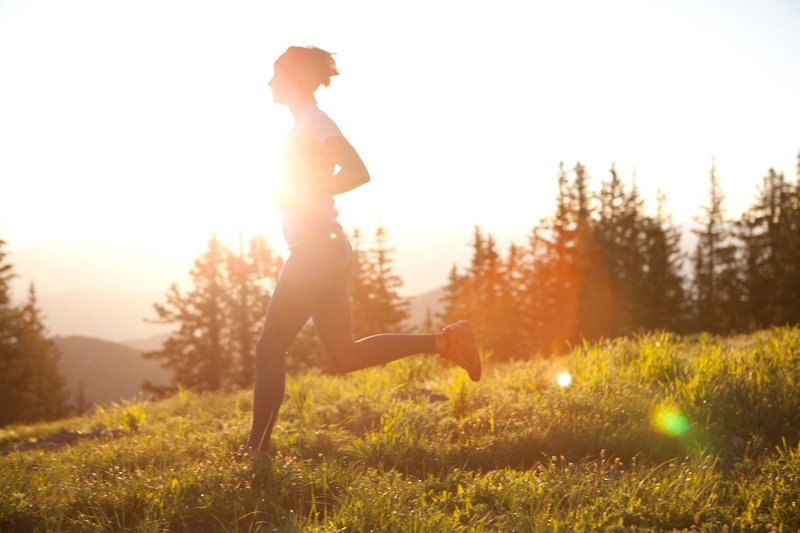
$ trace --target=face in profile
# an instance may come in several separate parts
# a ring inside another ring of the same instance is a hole
[[[277,104],[288,104],[295,89],[292,80],[285,69],[277,65],[274,68],[274,73],[272,79],[269,81],[269,85],[272,91],[273,102]]]

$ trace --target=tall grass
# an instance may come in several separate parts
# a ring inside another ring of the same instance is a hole
[[[311,373],[290,377],[274,438],[277,452],[270,462],[254,464],[238,451],[250,428],[251,392],[204,396],[184,391],[162,402],[120,404],[90,415],[49,424],[7,427],[0,434],[0,531],[511,531],[695,529],[710,531],[778,528],[789,532],[800,528],[800,360],[800,329],[784,328],[733,338],[700,337],[684,338],[664,333],[581,346],[564,358],[489,366],[481,383],[468,382],[461,370],[442,367],[435,358],[410,359],[340,377]],[[63,429],[88,434],[100,427],[118,430],[64,446],[23,451],[25,444]],[[568,388],[557,385],[556,376],[565,371],[573,378]]]

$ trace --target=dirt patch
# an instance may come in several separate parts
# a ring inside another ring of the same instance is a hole
[[[117,429],[99,428],[92,432],[88,433],[83,433],[70,431],[65,428],[61,428],[58,432],[46,437],[38,439],[33,439],[4,451],[0,452],[0,455],[6,455],[12,452],[19,451],[27,451],[39,449],[50,451],[56,450],[68,445],[82,440],[101,439],[116,439],[126,434],[124,430]]]

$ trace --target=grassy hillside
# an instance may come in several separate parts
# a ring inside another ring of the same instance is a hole
[[[68,388],[74,395],[78,389],[80,381],[84,382],[84,393],[88,402],[103,405],[126,398],[131,398],[140,393],[142,383],[147,379],[156,384],[165,384],[169,382],[170,372],[160,367],[160,362],[142,358],[140,351],[121,344],[88,337],[73,336],[56,338],[55,343],[61,353],[59,366]]]
[[[435,358],[416,358],[342,377],[308,374],[289,378],[282,415],[275,430],[276,453],[270,462],[254,464],[237,451],[249,429],[251,401],[250,391],[219,395],[179,394],[163,402],[120,405],[87,416],[44,425],[6,428],[0,434],[0,530],[261,531],[390,531],[721,530],[797,530],[800,526],[800,331],[797,327],[726,339],[656,335],[579,348],[565,358],[488,367],[484,381],[473,385],[459,369],[443,369]],[[66,445],[48,437],[62,428],[85,435]]]

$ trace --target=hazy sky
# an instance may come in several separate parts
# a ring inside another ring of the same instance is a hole
[[[646,198],[663,189],[676,219],[687,223],[703,201],[712,156],[735,215],[749,203],[760,179],[772,165],[794,179],[800,129],[800,1],[561,1],[557,2],[379,1],[71,1],[0,1],[0,237],[6,239],[22,283],[33,279],[44,294],[87,287],[161,292],[186,273],[213,231],[232,244],[237,233],[264,233],[281,252],[286,251],[266,189],[275,176],[276,154],[292,119],[286,109],[272,104],[267,85],[275,58],[289,45],[313,44],[337,53],[341,75],[317,95],[320,103],[362,155],[374,180],[337,200],[342,223],[372,231],[380,217],[389,232],[407,294],[442,286],[452,263],[466,264],[473,225],[495,233],[504,248],[510,239],[519,242],[552,207],[558,163],[584,162],[596,183],[605,178],[612,161],[625,180],[634,174]]]

